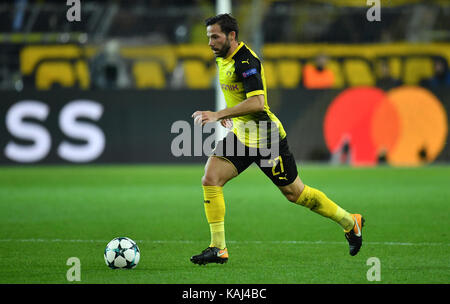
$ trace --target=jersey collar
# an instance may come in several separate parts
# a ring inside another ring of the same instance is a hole
[[[231,59],[239,50],[243,45],[244,47],[244,42],[240,42],[238,46],[231,55],[224,59],[225,60],[231,60]]]

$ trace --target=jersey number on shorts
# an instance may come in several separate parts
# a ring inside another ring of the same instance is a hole
[[[278,174],[284,173],[284,168],[281,156],[279,156],[272,160],[272,159],[268,160],[268,163],[271,164],[272,164],[272,175],[275,176],[280,175]],[[279,161],[280,167],[280,171],[276,171],[276,168]],[[280,179],[282,178],[281,176]]]

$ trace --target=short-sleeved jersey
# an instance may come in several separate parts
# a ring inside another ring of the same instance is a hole
[[[235,51],[227,58],[217,57],[216,62],[218,66],[219,74],[219,81],[228,107],[232,107],[252,96],[260,95],[264,95],[265,102],[263,111],[233,118],[233,131],[241,142],[250,147],[262,147],[274,141],[273,135],[270,136],[271,128],[277,128],[278,141],[286,137],[286,133],[280,121],[270,110],[267,100],[267,90],[263,67],[257,55],[242,42],[241,42]]]

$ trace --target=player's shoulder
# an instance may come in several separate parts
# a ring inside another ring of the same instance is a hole
[[[250,68],[257,68],[259,69],[261,64],[259,59],[255,53],[249,48],[248,49],[247,45],[243,44],[233,57],[233,59],[235,62],[236,67],[240,70],[247,70]]]

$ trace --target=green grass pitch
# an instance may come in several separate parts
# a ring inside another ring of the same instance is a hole
[[[365,216],[364,243],[360,253],[354,257],[349,256],[347,244],[341,229],[337,224],[302,207],[288,202],[257,167],[253,166],[224,187],[226,203],[226,233],[230,259],[225,265],[196,266],[189,261],[190,256],[208,247],[210,235],[204,212],[201,182],[203,165],[139,165],[133,166],[62,166],[0,167],[0,283],[67,283],[66,274],[70,267],[65,264],[69,257],[78,257],[81,262],[81,283],[179,283],[183,284],[204,283],[275,283],[450,283],[450,166],[431,166],[419,168],[358,168],[299,165],[300,176],[305,183],[321,190],[345,209]],[[118,236],[127,236],[136,241],[141,251],[140,264],[134,270],[111,270],[104,264],[103,252],[107,242]],[[367,273],[371,267],[366,262],[371,256],[380,260],[381,281],[368,282]]]

